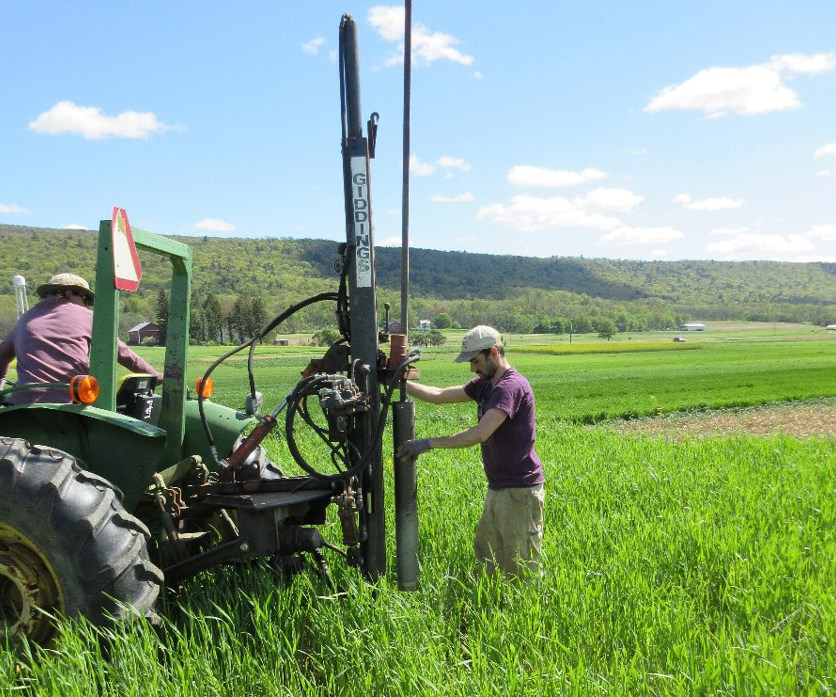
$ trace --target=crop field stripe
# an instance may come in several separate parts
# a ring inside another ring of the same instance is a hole
[[[584,344],[529,346],[516,347],[509,349],[509,353],[532,353],[554,355],[629,353],[665,351],[676,351],[697,350],[705,346],[700,344],[688,344],[653,342],[638,342],[632,343]]]

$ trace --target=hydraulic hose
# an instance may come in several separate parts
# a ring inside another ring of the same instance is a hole
[[[296,413],[301,411],[300,401],[312,394],[315,387],[330,376],[312,376],[300,382],[289,399],[285,422],[286,438],[290,452],[299,466],[315,478],[330,482],[349,479],[361,472],[373,456],[380,441],[387,418],[392,395],[400,380],[400,376],[411,364],[421,359],[420,351],[412,350],[395,369],[390,383],[384,395],[383,406],[374,425],[374,434],[368,451],[360,455],[358,462],[337,474],[329,475],[319,472],[307,462],[299,451],[293,434]],[[328,442],[333,454],[338,450]],[[357,456],[357,448],[349,443]]]
[[[252,369],[252,359],[255,343],[281,323],[303,308],[315,303],[329,300],[340,302],[340,293],[326,292],[308,298],[288,308],[274,318],[257,332],[256,336],[225,353],[210,365],[203,377],[204,384],[218,366],[232,356],[246,348],[251,347],[248,363],[248,372],[252,397],[255,398],[255,387]],[[203,404],[204,398],[201,389],[198,393],[198,409],[203,429],[217,464],[222,465],[205,413]]]

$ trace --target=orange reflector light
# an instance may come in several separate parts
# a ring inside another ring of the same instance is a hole
[[[74,403],[91,404],[96,401],[100,393],[100,387],[96,378],[91,375],[79,375],[72,378],[70,382],[70,390],[71,398]]]
[[[202,377],[196,379],[195,387],[197,394],[200,395],[205,399],[209,399],[213,394],[214,390],[214,380],[210,377],[204,381]]]

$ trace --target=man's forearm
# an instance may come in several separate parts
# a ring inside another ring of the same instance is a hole
[[[434,438],[429,439],[430,448],[461,448],[470,447],[484,442],[490,438],[496,430],[507,418],[507,414],[500,409],[492,408],[485,413],[477,424],[471,427],[450,436]]]
[[[469,447],[482,443],[482,438],[476,426],[449,436],[429,438],[430,449],[452,449]]]
[[[442,388],[422,384],[411,381],[407,381],[407,390],[408,394],[421,400],[437,404],[444,404],[466,402],[470,400],[465,391],[464,386],[454,386]]]
[[[415,397],[423,401],[436,403],[441,391],[439,388],[410,381],[406,382],[407,392],[410,396]]]

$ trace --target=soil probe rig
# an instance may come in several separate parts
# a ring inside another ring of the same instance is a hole
[[[407,352],[404,335],[386,335],[378,330],[369,163],[374,154],[377,114],[368,119],[366,136],[361,115],[356,24],[347,14],[340,24],[340,73],[346,240],[336,250],[337,289],[299,301],[266,324],[255,337],[220,357],[197,382],[193,396],[184,382],[188,348],[191,251],[186,245],[142,230],[127,230],[138,251],[166,256],[172,264],[171,291],[162,393],[156,394],[153,375],[132,375],[117,386],[115,366],[119,300],[114,255],[126,217],[119,211],[100,224],[90,376],[72,380],[73,404],[30,404],[0,407],[0,631],[46,643],[54,634],[52,615],[83,615],[96,623],[133,612],[151,616],[162,585],[173,586],[215,565],[256,557],[269,557],[291,570],[308,558],[327,577],[326,550],[333,550],[373,581],[386,572],[382,442],[391,409],[395,447],[415,434],[413,404],[405,398],[404,380],[419,355]],[[320,302],[333,304],[340,337],[319,360],[313,361],[281,404],[264,410],[252,368],[258,341],[303,307]],[[395,493],[398,583],[402,589],[415,589],[418,578],[415,462],[395,459]],[[209,399],[213,370],[233,354],[248,351],[249,387],[243,410],[224,407]],[[280,464],[269,461],[261,441],[282,419],[289,452],[303,474],[285,477]],[[325,541],[319,531],[330,505],[335,507],[342,534],[341,545]],[[327,452],[327,472],[307,461],[298,433]],[[388,341],[388,355],[379,348]]]

